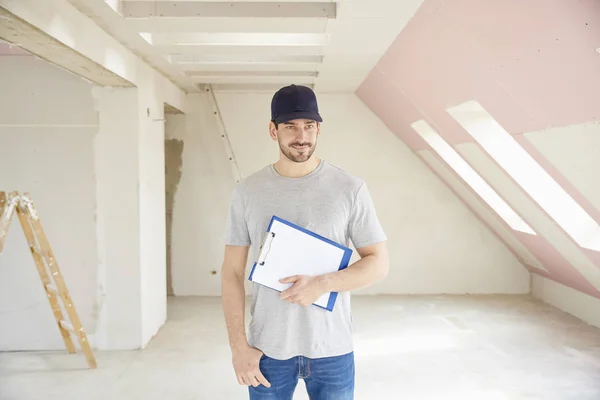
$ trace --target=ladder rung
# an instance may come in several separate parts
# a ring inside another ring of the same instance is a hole
[[[74,335],[75,331],[72,325],[67,322],[63,320],[61,320],[60,323],[63,328],[73,333]]]
[[[51,284],[47,284],[46,287],[47,291],[51,292],[56,295],[58,295],[58,290],[56,286]]]
[[[53,314],[68,353],[77,353],[72,335],[76,336],[90,368],[97,368],[96,360],[90,343],[83,327],[76,312],[66,286],[62,280],[62,275],[37,213],[36,209],[28,194],[20,194],[16,191],[9,194],[0,191],[0,256],[4,247],[7,232],[11,222],[11,217],[16,213],[25,235],[26,242],[34,261]],[[63,315],[66,309],[68,316]],[[62,285],[60,290],[58,284]]]

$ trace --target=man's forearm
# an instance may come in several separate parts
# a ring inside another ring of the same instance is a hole
[[[368,286],[381,280],[386,277],[389,267],[389,261],[386,253],[377,255],[373,254],[364,257],[346,268],[342,270],[326,274],[319,276],[325,292],[339,292],[350,291],[362,288]]]
[[[233,351],[247,345],[247,340],[245,330],[245,291],[242,277],[240,277],[233,273],[223,276],[222,287],[222,299],[223,307],[230,346]]]

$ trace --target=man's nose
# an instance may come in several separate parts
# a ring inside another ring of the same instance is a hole
[[[309,136],[307,131],[303,129],[299,129],[296,137],[298,141],[303,142],[301,143],[308,141]]]

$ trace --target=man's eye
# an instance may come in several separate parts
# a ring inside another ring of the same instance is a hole
[[[307,125],[308,130],[309,129],[312,129],[313,127],[313,125]]]
[[[285,128],[289,129],[293,129],[296,127],[292,126],[288,126]]]

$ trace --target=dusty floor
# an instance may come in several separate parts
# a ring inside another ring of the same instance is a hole
[[[517,399],[568,400],[600,400],[600,331],[549,306],[526,297],[502,296],[386,296],[382,297],[353,297],[356,336],[357,384],[356,399],[411,399],[509,400]],[[0,353],[0,400],[66,399],[89,400],[103,399],[184,400],[192,399],[229,400],[248,398],[246,389],[238,385],[233,375],[219,298],[170,298],[168,322],[144,351],[122,352],[97,352],[98,370],[87,370],[83,356],[61,353]],[[293,399],[307,399],[302,380]]]

